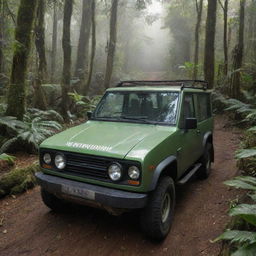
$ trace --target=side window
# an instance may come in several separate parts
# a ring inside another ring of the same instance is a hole
[[[198,121],[200,122],[205,120],[211,117],[210,100],[210,95],[208,94],[197,94],[197,104],[196,109],[197,107]]]
[[[194,118],[195,116],[194,102],[193,98],[193,94],[185,94],[183,102],[183,114],[184,120],[187,118]]]
[[[185,127],[185,122],[186,118],[195,118],[195,114],[194,99],[193,94],[189,93],[186,93],[183,98],[182,107],[181,122],[181,128]]]

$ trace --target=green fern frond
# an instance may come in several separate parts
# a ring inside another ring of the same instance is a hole
[[[253,205],[247,204],[240,204],[236,206],[235,207],[230,209],[229,214],[231,216],[239,216],[241,217],[249,223],[255,226],[256,226],[256,204],[251,204]]]
[[[244,243],[248,244],[252,244],[256,243],[256,232],[245,231],[235,230],[226,230],[226,231],[214,240],[213,242],[216,242],[222,240],[227,240],[231,242],[231,243],[235,243],[244,244]]]

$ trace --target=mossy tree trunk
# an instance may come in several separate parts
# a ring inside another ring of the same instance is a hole
[[[95,1],[92,1],[91,8],[91,19],[92,31],[91,48],[91,54],[90,58],[88,74],[87,81],[85,84],[85,86],[82,91],[84,95],[87,95],[89,90],[90,84],[91,83],[93,70],[94,62],[96,47],[96,28],[95,11]]]
[[[203,0],[200,0],[199,2],[199,4],[197,0],[196,0],[196,4],[197,20],[195,32],[195,47],[194,60],[194,64],[193,79],[197,79],[198,75],[198,71],[199,53],[199,44],[200,30],[202,17],[203,5]]]
[[[38,56],[39,63],[38,66],[38,75],[36,80],[35,81],[35,107],[40,108],[38,109],[46,110],[47,108],[47,103],[45,94],[41,85],[46,77],[47,77],[47,66],[45,50],[45,28],[44,24],[45,6],[45,0],[38,0],[38,5],[36,14],[35,37],[35,43]]]
[[[204,58],[204,70],[205,80],[209,83],[209,87],[211,90],[214,86],[215,66],[215,42],[216,22],[216,18],[217,0],[208,0],[207,16],[206,25],[205,47]]]
[[[15,32],[15,39],[16,43],[14,52],[11,76],[7,100],[7,108],[6,115],[15,116],[21,121],[25,112],[26,93],[26,89],[25,82],[27,70],[28,59],[30,51],[31,45],[31,33],[33,26],[34,18],[37,5],[37,0],[21,0],[18,12],[17,20],[17,24]]]
[[[233,58],[233,64],[231,80],[230,89],[230,96],[234,98],[239,99],[241,95],[240,87],[241,79],[241,70],[243,60],[244,44],[244,30],[245,12],[245,8],[246,0],[240,0],[240,4],[239,25],[238,42],[237,44],[233,50],[232,54]]]
[[[52,45],[51,62],[51,83],[54,83],[55,79],[56,60],[57,46],[58,27],[58,20],[57,9],[57,5],[56,1],[54,1],[53,6],[53,22],[52,39]]]
[[[75,76],[80,78],[83,81],[85,76],[88,71],[88,60],[89,46],[91,27],[91,10],[92,0],[83,0],[82,17],[80,29],[79,43],[78,44],[77,57],[75,71]]]
[[[62,45],[64,57],[63,69],[62,80],[62,90],[61,111],[65,120],[67,121],[68,119],[68,114],[69,102],[70,102],[69,98],[68,93],[70,89],[71,71],[71,45],[70,30],[71,20],[73,8],[73,0],[65,0],[64,7],[63,28],[63,32]]]
[[[117,18],[118,4],[118,0],[112,0],[111,14],[110,23],[110,36],[108,44],[108,52],[106,69],[105,74],[104,82],[104,86],[105,88],[109,88],[113,70],[114,59],[115,55],[116,42],[117,36]]]

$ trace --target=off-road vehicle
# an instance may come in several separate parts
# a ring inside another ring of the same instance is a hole
[[[165,238],[170,229],[173,218],[175,202],[175,184],[185,184],[192,176],[205,179],[210,175],[211,165],[214,159],[213,138],[213,122],[211,102],[211,93],[207,88],[207,83],[203,81],[129,81],[121,82],[117,87],[108,89],[93,113],[88,113],[88,121],[80,125],[60,133],[44,141],[40,146],[40,163],[42,172],[36,174],[41,188],[42,199],[47,206],[53,210],[60,211],[66,208],[69,201],[92,206],[104,208],[110,212],[117,213],[121,210],[127,210],[136,209],[140,211],[142,230],[151,238],[161,240]]]

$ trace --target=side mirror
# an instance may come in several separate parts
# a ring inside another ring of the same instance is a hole
[[[195,118],[186,118],[185,123],[185,130],[187,130],[196,129],[197,127],[197,119]]]
[[[93,112],[89,111],[88,110],[87,115],[88,120],[90,120],[92,117],[92,113]]]

